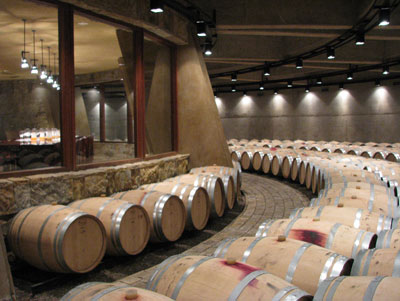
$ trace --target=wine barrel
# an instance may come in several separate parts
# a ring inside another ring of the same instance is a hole
[[[262,151],[255,151],[253,155],[253,170],[255,171],[259,171],[261,169],[262,163],[262,159],[264,155],[264,152]]]
[[[392,277],[378,276],[374,277],[370,276],[352,276],[348,277],[344,276],[332,277],[325,280],[321,283],[314,297],[314,300],[322,301],[335,300],[342,300],[361,301],[372,300],[376,301],[381,300],[398,300],[400,293],[400,278]]]
[[[234,181],[232,176],[230,175],[224,174],[220,174],[217,172],[211,171],[207,171],[203,169],[199,170],[191,171],[191,173],[196,174],[207,174],[213,176],[219,177],[222,180],[224,189],[224,194],[226,206],[231,210],[234,206],[236,197],[235,194],[235,190],[236,190]]]
[[[392,222],[392,218],[380,214],[357,208],[336,206],[322,206],[318,207],[309,207],[297,208],[292,211],[289,218],[291,219],[296,218],[319,218],[323,221],[337,222],[357,229],[362,229],[371,232],[378,233],[383,230],[387,230],[391,229]]]
[[[298,174],[298,180],[301,185],[305,184],[306,178],[306,171],[308,164],[312,164],[313,163],[303,160],[300,164]]]
[[[358,194],[354,194],[349,197],[343,197],[339,196],[335,197],[322,197],[317,199],[315,198],[311,200],[310,205],[311,207],[315,207],[324,205],[337,206],[340,204],[346,207],[351,207],[355,208],[366,209],[370,212],[374,212],[380,214],[382,214],[389,217],[396,218],[400,216],[400,207],[398,207],[398,202],[397,198],[391,199],[393,200],[373,199],[364,198],[361,196],[356,195]]]
[[[291,167],[290,176],[292,181],[297,181],[299,180],[298,176],[299,176],[300,165],[302,161],[302,158],[300,157],[295,157],[291,165]]]
[[[115,199],[120,199],[130,203],[142,206],[146,211],[150,219],[150,241],[154,242],[175,241],[180,238],[184,230],[186,219],[186,212],[185,207],[181,199],[177,196],[156,191],[147,191],[143,189],[136,190],[131,190],[111,195]]]
[[[213,257],[176,255],[169,258],[159,265],[149,280],[146,288],[157,292],[167,296],[175,300],[190,300],[194,301],[207,300],[310,300],[312,296],[280,278],[258,268],[243,263],[237,262],[233,259],[227,260]]]
[[[241,154],[240,163],[241,161],[241,166],[244,171],[247,171],[252,169],[253,151],[247,150]]]
[[[387,276],[400,277],[400,251],[393,249],[372,249],[360,251],[357,255],[354,260],[354,264],[351,271],[351,276]]]
[[[224,188],[222,180],[218,177],[213,175],[201,174],[196,174],[190,173],[165,180],[165,182],[182,183],[190,184],[202,187],[206,189],[209,195],[211,203],[211,217],[221,217],[225,210],[225,205]]]
[[[215,173],[219,175],[229,175],[233,177],[234,185],[236,194],[240,194],[241,182],[241,171],[235,167],[233,168],[222,166],[218,166],[214,165],[212,166],[208,166],[196,168],[192,168],[191,172],[196,173],[203,173],[210,172]]]
[[[172,300],[172,299],[157,293],[147,290],[120,283],[109,283],[93,282],[89,282],[78,286],[71,290],[59,300],[61,301],[74,301],[91,300],[96,301],[123,300],[129,300],[158,301],[156,300],[165,301]]]
[[[400,250],[400,229],[391,229],[393,230],[389,230],[381,231],[378,235],[378,239],[377,241],[376,248],[380,249],[387,248],[391,248],[395,249]]]
[[[295,161],[295,156],[293,155],[287,155],[283,157],[281,169],[282,169],[282,177],[286,179],[287,179],[290,177],[291,173],[291,169],[294,159]]]
[[[201,187],[183,183],[177,183],[177,184],[165,182],[160,182],[162,183],[157,183],[145,185],[141,185],[140,189],[144,189],[150,191],[158,191],[164,193],[169,193],[178,196],[182,201],[186,209],[186,218],[185,229],[188,230],[194,230],[192,229],[200,230],[204,229],[207,224],[209,218],[211,205],[208,195],[207,191]]]
[[[238,150],[235,150],[231,151],[231,159],[236,162],[240,162],[241,154],[242,153]]]
[[[81,210],[99,218],[105,227],[107,240],[107,254],[114,255],[135,255],[141,252],[148,243],[150,234],[150,223],[148,214],[142,207],[119,200],[103,197],[97,197],[72,202],[69,207]]]
[[[379,160],[385,160],[385,159],[388,154],[388,152],[387,151],[379,150],[380,151],[376,151],[373,156],[374,159]]]
[[[262,171],[264,174],[268,174],[271,170],[271,165],[273,157],[273,153],[271,153],[267,152],[269,153],[265,153],[262,160],[262,165],[261,167]]]
[[[43,270],[64,273],[85,273],[94,269],[101,262],[106,250],[106,240],[104,227],[98,218],[81,211],[64,206],[58,205],[41,205],[22,210],[13,219],[9,229],[8,238],[8,242],[11,249],[16,256],[36,267]]]
[[[389,152],[386,157],[385,160],[393,162],[400,163],[400,153],[394,152]]]
[[[281,176],[282,174],[282,170],[281,168],[283,159],[283,155],[278,153],[274,155],[271,164],[271,173],[275,176]]]
[[[215,257],[226,258],[238,258],[241,262],[246,263],[267,271],[274,275],[286,280],[304,290],[313,294],[316,292],[319,283],[328,277],[344,275],[350,275],[353,259],[338,254],[324,248],[297,240],[291,239],[287,239],[284,237],[261,237],[257,238],[253,237],[229,238],[221,242],[214,254]]]
[[[318,219],[294,218],[296,219],[287,219],[267,220],[259,226],[256,236],[260,237],[284,235],[287,237],[300,240],[318,245],[334,251],[345,256],[354,258],[358,251],[375,247],[377,235],[373,233],[353,228],[342,224],[325,221],[321,221]]]

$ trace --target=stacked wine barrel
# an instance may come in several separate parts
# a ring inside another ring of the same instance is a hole
[[[400,158],[397,154],[400,149],[399,144],[351,143],[346,142],[282,141],[265,139],[260,141],[232,140],[228,142],[233,160],[237,160],[243,170],[267,174],[291,180],[304,185],[317,196],[310,201],[310,207],[295,208],[288,219],[268,220],[261,224],[255,237],[246,237],[227,239],[218,246],[214,255],[221,258],[233,257],[274,274],[313,294],[316,300],[378,300],[399,299],[400,291],[396,285],[400,283],[400,244],[398,184],[400,180],[400,166],[394,158]]]
[[[168,179],[163,182],[144,185],[138,189],[121,192],[108,196],[94,197],[75,201],[67,206],[53,204],[33,207],[23,210],[13,219],[8,236],[10,247],[17,256],[38,268],[43,270],[66,273],[84,273],[93,269],[98,265],[105,254],[116,256],[136,255],[143,251],[149,241],[154,243],[178,241],[184,231],[203,230],[206,226],[210,217],[218,218],[223,216],[225,211],[233,208],[240,188],[240,169],[220,166],[210,166],[194,169],[188,174]]]

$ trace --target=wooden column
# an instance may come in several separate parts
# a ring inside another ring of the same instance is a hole
[[[135,126],[135,149],[136,157],[143,158],[145,157],[145,147],[146,143],[145,138],[145,94],[144,71],[144,60],[143,53],[144,35],[143,30],[135,30],[133,33],[134,37],[133,41],[135,66],[133,88],[134,86],[135,112],[134,124]]]
[[[105,113],[105,89],[103,84],[99,86],[100,96],[100,142],[105,142],[106,138]]]
[[[7,253],[4,242],[2,229],[0,225],[0,300],[16,300],[16,297],[13,282],[7,256]]]
[[[172,150],[178,152],[179,148],[179,143],[178,136],[179,138],[178,125],[178,100],[177,89],[178,91],[177,82],[177,52],[176,47],[171,47],[171,107],[172,105],[171,112],[171,119],[172,127],[171,125],[172,135]]]
[[[62,140],[63,162],[64,166],[69,170],[72,170],[76,168],[76,152],[75,129],[75,102],[74,79],[74,40],[73,31],[74,27],[73,22],[73,10],[70,5],[60,3],[58,10],[59,42],[60,78],[61,91],[60,96],[61,105],[60,109],[61,119],[61,134]]]

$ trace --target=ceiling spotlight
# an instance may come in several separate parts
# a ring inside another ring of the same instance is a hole
[[[232,73],[231,77],[231,81],[234,82],[238,81],[237,80],[237,74],[236,73]]]
[[[390,73],[389,70],[389,66],[383,66],[382,74],[384,75],[388,75]]]
[[[381,84],[379,79],[378,78],[375,82],[375,86],[377,87],[380,87]]]
[[[380,27],[381,26],[386,26],[390,24],[390,8],[381,8],[380,10],[378,23]]]
[[[158,0],[150,0],[150,11],[153,13],[162,13],[164,11],[163,8],[164,5],[163,5],[162,1]]]
[[[26,26],[26,19],[23,19],[24,27],[24,49],[25,50],[21,51],[21,68],[25,69],[28,68],[29,68],[29,64],[26,58]]]
[[[197,36],[202,37],[206,37],[207,33],[206,35],[206,23],[204,21],[200,21],[196,23],[197,31]]]
[[[339,85],[339,89],[342,90],[344,89],[344,84],[342,83],[340,84]]]
[[[236,92],[236,86],[234,84],[232,87],[232,91],[231,89],[232,92]]]
[[[289,88],[293,87],[292,82],[293,81],[288,81],[287,86]]]
[[[210,41],[208,41],[207,43],[206,41],[204,54],[208,56],[212,55],[212,45]]]
[[[264,84],[262,83],[260,83],[259,88],[259,90],[262,90],[260,91],[264,90]]]
[[[303,67],[303,62],[302,58],[298,58],[296,62],[296,69],[302,69]]]
[[[316,84],[321,85],[322,83],[322,78],[318,78],[316,82]]]
[[[335,49],[331,47],[328,47],[327,50],[327,59],[331,59],[329,60],[335,59]]]
[[[308,93],[310,92],[310,88],[308,86],[305,88],[305,92]]]
[[[347,75],[347,80],[353,80],[353,73],[352,72],[348,72]]]
[[[266,76],[270,76],[270,67],[266,64],[265,64],[263,73],[265,77]]]
[[[364,32],[358,32],[356,35],[356,42],[355,44],[359,46],[362,45],[366,44],[365,43],[365,36]]]
[[[274,95],[277,95],[278,93],[278,89],[274,89]]]

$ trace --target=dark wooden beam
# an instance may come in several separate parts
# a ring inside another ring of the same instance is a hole
[[[105,89],[103,84],[102,83],[99,87],[100,95],[100,142],[105,142],[106,138],[106,129],[105,122],[106,124],[105,115]]]
[[[135,151],[136,157],[143,158],[145,157],[145,147],[146,143],[145,130],[145,93],[144,70],[144,60],[143,53],[144,39],[144,35],[143,30],[135,30],[133,33],[134,36],[133,41],[135,66],[134,79],[133,88],[134,86],[135,112],[134,124],[135,132]]]
[[[60,76],[60,83],[61,87],[60,98],[61,103],[60,112],[62,145],[63,165],[69,170],[74,170],[76,167],[76,152],[75,129],[75,102],[74,79],[74,34],[73,11],[72,7],[67,4],[60,3],[58,10],[59,43]]]

